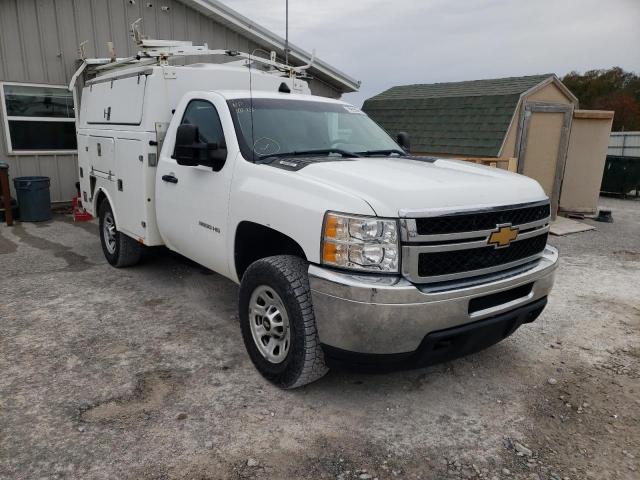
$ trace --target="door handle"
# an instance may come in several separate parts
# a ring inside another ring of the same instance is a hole
[[[164,175],[161,177],[163,181],[171,183],[176,184],[178,183],[178,179],[173,175]]]

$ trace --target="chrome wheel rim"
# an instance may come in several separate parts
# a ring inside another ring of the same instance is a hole
[[[104,214],[103,225],[102,231],[105,244],[107,250],[110,254],[114,254],[116,250],[116,232],[115,221],[111,212],[108,212]]]
[[[249,304],[249,320],[251,333],[255,344],[262,356],[271,363],[278,364],[285,360],[290,347],[290,329],[287,311],[281,298],[271,287],[263,285],[256,288],[252,294]]]

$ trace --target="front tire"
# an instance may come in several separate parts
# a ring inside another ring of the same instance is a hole
[[[326,366],[317,333],[307,273],[308,265],[302,258],[284,255],[264,258],[253,263],[244,273],[240,287],[239,306],[241,329],[246,348],[253,363],[259,372],[268,380],[282,388],[291,389],[310,383],[324,376],[328,370]]]
[[[115,222],[115,217],[108,201],[104,200],[100,205],[99,210],[99,227],[101,243],[104,255],[108,262],[113,266],[119,268],[133,266],[139,262],[142,254],[142,246],[137,242],[128,236],[117,230],[117,226]]]

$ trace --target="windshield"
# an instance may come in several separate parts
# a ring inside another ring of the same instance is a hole
[[[266,157],[309,154],[340,154],[344,156],[354,155],[403,153],[402,149],[393,141],[385,131],[359,109],[349,105],[311,101],[274,99],[247,99],[230,99],[229,104],[242,152],[245,158],[254,160]]]

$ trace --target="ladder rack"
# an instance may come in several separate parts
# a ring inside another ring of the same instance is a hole
[[[87,59],[84,54],[84,42],[80,47],[80,52],[83,62],[70,80],[69,90],[73,91],[77,80],[86,70],[96,74],[113,71],[122,68],[134,66],[156,65],[165,66],[169,65],[169,59],[196,56],[217,56],[236,57],[243,60],[245,65],[249,66],[253,63],[257,63],[293,78],[307,78],[306,72],[313,64],[315,57],[315,50],[310,61],[307,65],[296,67],[278,62],[276,58],[276,52],[272,51],[269,59],[236,50],[218,49],[213,50],[208,48],[207,44],[201,45],[195,45],[190,41],[163,40],[146,38],[139,32],[138,25],[141,19],[139,19],[131,25],[132,35],[139,49],[138,53],[134,56],[123,58],[116,58],[114,54],[109,58],[101,58]],[[113,47],[109,42],[111,52]]]

